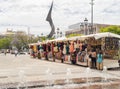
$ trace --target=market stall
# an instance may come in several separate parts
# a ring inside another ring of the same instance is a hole
[[[51,40],[47,40],[46,42],[36,43],[30,44],[30,48],[32,48],[34,52],[40,51],[41,55],[41,57],[45,57],[45,59],[48,58],[52,59],[52,61],[55,61],[57,59],[61,60],[62,63],[63,61],[68,63],[77,64],[85,66],[89,66],[90,65],[88,61],[89,61],[88,56],[91,53],[89,52],[93,49],[96,49],[96,52],[100,51],[98,50],[102,50],[102,51],[104,55],[104,57],[109,57],[111,59],[116,59],[114,58],[118,59],[118,57],[116,57],[120,54],[118,53],[119,51],[119,44],[120,36],[109,32],[104,32],[106,33],[101,33],[93,34],[82,36],[78,36],[69,38],[63,37]],[[41,50],[37,48],[41,48],[42,46],[42,49]],[[75,52],[75,56],[74,54]]]
[[[119,44],[120,36],[119,35],[108,32],[104,32],[106,33],[102,33],[94,34],[86,36],[87,37],[87,41],[89,45],[90,44],[97,48],[101,49],[104,53],[105,56],[109,56],[110,58],[110,55],[112,59],[113,58],[118,55],[119,49]]]
[[[35,58],[36,56],[37,58],[38,49],[39,51],[39,45],[42,43],[40,42],[36,43],[33,43],[29,44],[28,43],[30,56]]]
[[[87,47],[87,51],[89,51],[91,49],[96,49],[97,54],[99,50],[102,50],[104,57],[104,59],[119,59],[119,44],[120,36],[119,35],[108,32],[104,32],[106,33],[100,33],[94,34],[83,36],[76,38],[78,39],[82,38],[86,40],[83,41],[89,46],[90,44],[90,47]],[[81,62],[79,58],[78,59],[77,63],[79,64],[88,65],[88,62],[84,61],[86,62]]]

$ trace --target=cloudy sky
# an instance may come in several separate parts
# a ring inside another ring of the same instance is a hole
[[[42,33],[45,34],[49,34],[49,33],[51,29],[49,23],[46,21],[45,20],[47,16],[52,0],[0,0],[0,33],[4,32],[8,27],[8,29],[19,30],[23,30],[27,32],[28,27],[30,27],[30,33],[34,34],[39,35]],[[72,24],[78,23],[83,21],[86,16],[90,22],[91,18],[90,20],[91,15],[90,0],[54,0],[54,4],[52,12],[52,17],[56,28],[59,27],[61,31],[65,31],[68,30],[68,26]],[[116,24],[120,25],[120,0],[95,0],[94,3],[94,22],[97,23],[112,24]]]

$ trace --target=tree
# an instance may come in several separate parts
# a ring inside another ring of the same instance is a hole
[[[71,34],[67,35],[67,38],[77,36],[81,36],[81,34]]]
[[[47,38],[47,36],[38,36],[34,39],[34,43],[36,40],[36,42],[41,41],[41,42],[46,40],[49,39],[53,39],[51,38]]]
[[[7,37],[3,38],[1,38],[0,41],[0,49],[9,49],[10,48],[11,38]]]
[[[107,26],[109,27],[102,28],[101,27],[100,32],[109,32],[113,33],[118,34],[120,35],[120,27],[118,26]]]
[[[25,34],[16,33],[13,38],[11,42],[11,45],[17,48],[19,52],[22,48],[27,48],[28,44],[28,36]]]
[[[41,41],[44,41],[48,39],[46,38],[48,37],[44,36],[40,38],[43,40]]]

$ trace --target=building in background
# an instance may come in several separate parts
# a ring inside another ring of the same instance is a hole
[[[8,36],[15,35],[16,32],[11,29],[7,29],[5,33],[4,31],[2,34],[4,36]]]
[[[24,31],[15,31],[11,29],[7,29],[6,32],[1,33],[2,36],[11,36],[17,34],[26,35],[26,32]]]
[[[70,34],[83,34],[83,35],[95,34],[95,33],[99,33],[101,28],[108,27],[108,26],[113,26],[113,25],[110,25],[110,24],[98,24],[98,23],[94,23],[92,28],[91,28],[91,23],[86,22],[89,21],[85,18],[84,22],[77,23],[69,26],[68,28],[69,30],[65,32],[65,34],[66,36]],[[115,26],[115,25],[114,26]]]
[[[16,34],[25,35],[29,35],[31,37],[32,35],[32,37],[36,36],[32,34],[28,34],[24,31],[20,30],[15,31],[12,29],[7,29],[6,31],[0,34],[0,36],[4,37],[9,36],[14,36]]]

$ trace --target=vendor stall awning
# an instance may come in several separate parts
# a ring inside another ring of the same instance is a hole
[[[54,40],[56,41],[63,41],[68,39],[64,36],[65,37],[61,37]]]
[[[104,33],[100,33],[88,35],[87,37],[94,37],[95,39],[99,39],[105,37],[114,37],[120,39],[120,35],[114,34],[115,33],[106,32]]]
[[[47,42],[59,41],[64,41],[68,39],[64,36],[64,37],[57,38],[52,40],[48,40]]]
[[[104,33],[99,33],[87,35],[81,36],[79,36],[68,38],[70,40],[74,40],[79,39],[80,40],[84,40],[90,37],[94,37],[95,39],[99,39],[105,37],[114,37],[120,39],[120,35],[114,34],[115,33],[106,32]]]

